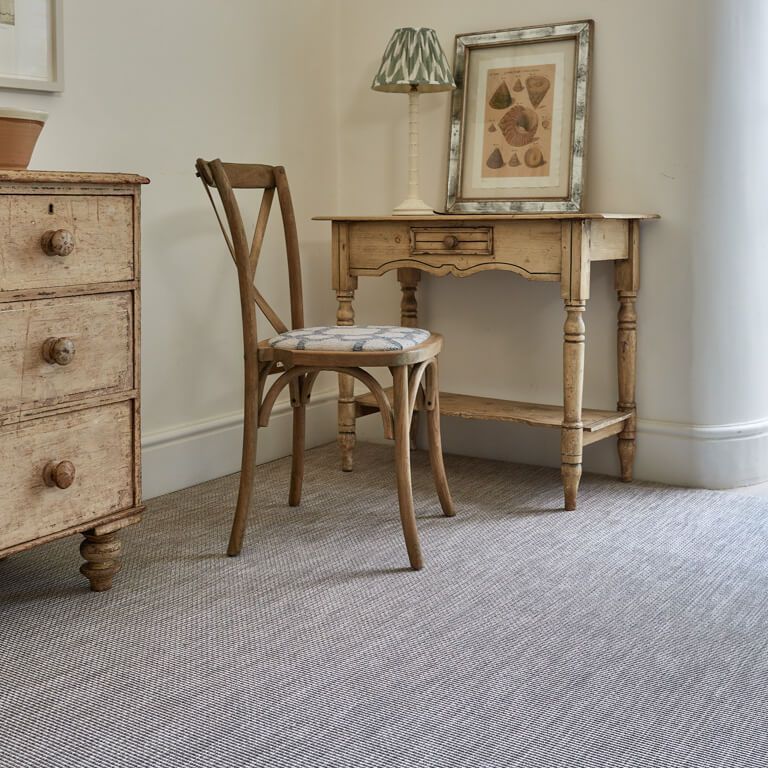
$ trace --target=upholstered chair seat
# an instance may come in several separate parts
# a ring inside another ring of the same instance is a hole
[[[362,326],[329,326],[313,327],[287,331],[269,339],[268,343],[272,348],[296,350],[320,350],[341,352],[346,351],[393,351],[409,349],[427,340],[431,334],[427,330],[394,326],[383,326],[366,325]]]

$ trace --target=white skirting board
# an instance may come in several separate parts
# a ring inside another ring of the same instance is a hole
[[[723,489],[755,484],[768,481],[768,419],[738,424],[700,426],[640,419],[638,425],[638,445],[635,474],[638,479],[684,486]],[[145,434],[143,441],[143,494],[147,499],[239,471],[241,458],[242,414],[234,414],[165,431]],[[502,423],[443,418],[443,450],[450,453],[554,467],[559,466],[559,432]],[[258,461],[262,463],[289,455],[291,447],[291,417],[289,403],[282,403],[275,407],[269,427],[259,432]],[[307,428],[307,447],[333,442],[336,436],[336,390],[329,390],[315,395],[308,409]],[[586,447],[584,454],[584,471],[618,475],[615,437]],[[374,415],[358,420],[358,437],[362,440],[383,441],[380,418]]]
[[[220,417],[162,431],[145,433],[142,442],[143,476],[143,496],[145,500],[239,471],[241,462],[242,436],[242,411]],[[288,401],[275,405],[268,428],[259,429],[258,463],[264,463],[291,454],[291,409]],[[336,389],[314,393],[307,412],[307,447],[325,444],[335,439],[337,430]]]
[[[726,489],[762,483],[768,480],[768,418],[755,421],[717,425],[692,425],[646,420],[638,421],[638,478],[712,489]]]

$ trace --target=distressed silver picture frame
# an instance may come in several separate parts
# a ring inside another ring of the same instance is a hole
[[[497,213],[535,213],[580,212],[583,203],[589,94],[594,24],[592,19],[548,25],[457,35],[454,64],[454,77],[457,86],[453,94],[450,131],[446,207],[446,213],[492,214]],[[465,83],[473,49],[481,49],[530,43],[538,43],[570,39],[575,40],[576,58],[574,69],[572,124],[570,147],[568,193],[566,197],[519,199],[465,197],[462,193],[464,128],[466,116],[467,94]]]
[[[51,54],[51,60],[49,74],[47,78],[28,77],[0,71],[0,88],[49,92],[60,92],[64,90],[63,62],[63,0],[46,0],[50,5],[50,23],[48,31]],[[14,6],[25,0],[15,0],[15,3],[7,3],[6,8],[6,18],[11,18],[15,24]]]

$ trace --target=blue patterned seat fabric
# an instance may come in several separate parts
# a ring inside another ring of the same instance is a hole
[[[390,326],[332,326],[305,328],[284,332],[268,340],[270,347],[279,349],[300,350],[354,351],[396,351],[411,348],[427,340],[431,335],[429,331],[422,329]]]

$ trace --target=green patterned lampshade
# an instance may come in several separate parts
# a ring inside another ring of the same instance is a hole
[[[395,31],[384,53],[380,68],[371,85],[374,90],[393,92],[406,92],[414,90],[424,92],[449,90],[456,87],[452,73],[434,30],[426,28],[400,28]]]

